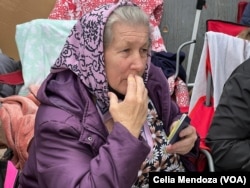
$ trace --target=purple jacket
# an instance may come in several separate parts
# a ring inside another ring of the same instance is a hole
[[[31,143],[29,150],[29,157],[20,176],[20,187],[26,188],[30,187],[34,188],[38,187],[41,188],[52,187],[50,188],[65,187],[70,188],[77,187],[92,188],[90,187],[117,188],[130,188],[136,180],[138,171],[142,163],[148,155],[150,149],[147,143],[143,140],[138,139],[133,136],[120,123],[115,123],[113,130],[109,135],[101,120],[94,102],[82,83],[77,76],[70,71],[66,70],[55,74],[50,74],[39,90],[38,97],[41,103],[37,113],[35,127],[35,136]],[[169,127],[173,120],[180,116],[179,107],[171,100],[166,79],[160,68],[151,65],[149,75],[149,79],[147,85],[149,95],[155,106],[159,116],[166,127],[167,134]],[[187,169],[191,171],[196,169],[189,159],[197,156],[198,148],[198,139],[196,145],[189,154],[181,157],[183,162]]]

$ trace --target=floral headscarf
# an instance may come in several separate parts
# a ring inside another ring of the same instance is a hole
[[[105,25],[109,16],[114,10],[120,6],[128,5],[132,6],[136,6],[136,5],[127,0],[121,0],[115,4],[106,4],[102,6],[96,8],[92,11],[84,15],[75,25],[72,29],[70,35],[69,35],[63,48],[60,55],[51,69],[51,72],[54,73],[62,71],[66,69],[70,69],[72,71],[80,78],[82,82],[88,89],[96,98],[98,108],[101,113],[104,114],[108,111],[109,106],[108,89],[108,84],[106,76],[105,68],[104,55],[103,38]],[[148,58],[146,69],[143,78],[145,83],[147,83],[150,58]]]

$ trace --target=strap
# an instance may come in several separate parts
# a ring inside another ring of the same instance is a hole
[[[12,72],[9,73],[3,74],[0,75],[0,83],[12,85],[16,85],[23,84],[24,82],[22,74],[22,71],[20,70]]]
[[[18,178],[18,171],[11,161],[8,161],[6,173],[4,184],[4,188],[14,188],[16,183],[16,181]]]

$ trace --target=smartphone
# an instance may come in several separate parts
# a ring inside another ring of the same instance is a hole
[[[190,119],[187,114],[183,114],[179,120],[178,121],[178,122],[171,131],[168,137],[167,138],[167,143],[169,144],[173,144],[179,140],[180,140],[179,134],[181,130],[187,127],[190,123]]]

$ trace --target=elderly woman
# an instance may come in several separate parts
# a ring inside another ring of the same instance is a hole
[[[20,176],[20,187],[52,187],[84,187],[89,188],[94,187],[113,188],[148,187],[149,171],[195,171],[194,162],[198,153],[198,141],[195,128],[190,125],[180,132],[181,140],[171,145],[167,145],[167,137],[171,126],[181,115],[178,107],[171,99],[167,82],[161,70],[150,63],[150,25],[147,15],[135,5],[127,1],[121,1],[115,4],[107,4],[92,11],[82,17],[73,28],[60,55],[51,70],[50,74],[41,86],[37,96],[41,103],[37,113],[35,125],[35,136],[29,148],[29,157]]]

